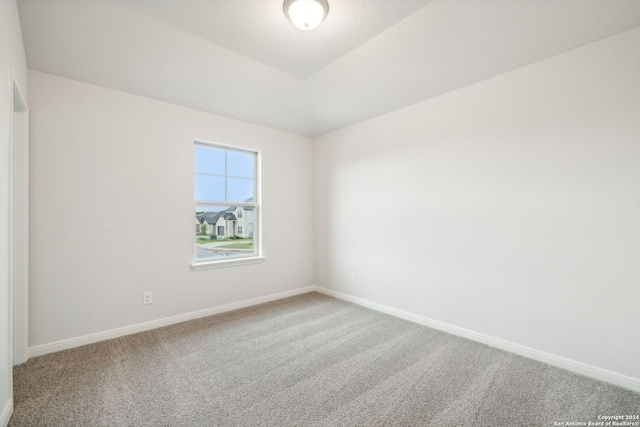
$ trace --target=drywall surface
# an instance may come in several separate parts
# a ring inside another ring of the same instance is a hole
[[[313,285],[313,152],[312,139],[43,73],[30,71],[31,143],[31,243],[30,347],[37,346],[192,312]],[[262,150],[263,190],[263,243],[266,259],[264,263],[193,272],[190,267],[194,252],[193,143],[195,139],[211,141]],[[153,291],[153,304],[142,305],[144,291]]]
[[[316,285],[394,308],[640,380],[640,342],[637,337],[640,320],[640,50],[640,28],[317,138],[315,147],[316,229]],[[349,281],[351,272],[356,273],[356,284]]]
[[[23,44],[17,8],[14,0],[0,1],[0,426],[5,422],[11,411],[12,393],[12,368],[11,313],[10,273],[11,257],[9,244],[10,234],[10,214],[12,207],[10,189],[11,182],[10,169],[12,154],[11,146],[13,117],[12,109],[13,80],[24,97],[27,93],[27,71]]]

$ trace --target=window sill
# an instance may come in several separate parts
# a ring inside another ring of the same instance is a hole
[[[261,256],[255,256],[253,257],[232,259],[212,261],[194,261],[191,265],[192,271],[197,271],[210,269],[230,267],[235,266],[252,264],[261,263],[265,261],[267,257]]]

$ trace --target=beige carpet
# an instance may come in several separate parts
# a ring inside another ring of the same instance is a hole
[[[312,293],[31,359],[15,369],[15,411],[9,426],[396,426],[552,426],[556,423],[598,421],[598,415],[640,414],[640,395],[492,348],[315,293]]]

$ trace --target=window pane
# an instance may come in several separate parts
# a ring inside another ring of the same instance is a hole
[[[237,178],[227,178],[227,201],[238,202],[253,201],[253,196],[254,190],[253,179]]]
[[[197,145],[196,144],[194,153],[195,157],[195,173],[203,173],[219,175],[225,175],[225,151],[220,149],[205,147]]]
[[[254,210],[254,208],[206,206],[196,206],[195,221],[196,259],[214,259],[224,257],[233,257],[250,255],[254,253],[253,236],[254,219],[253,215],[246,215]]]
[[[227,174],[230,176],[248,178],[253,178],[254,174],[254,161],[255,155],[247,153],[243,153],[228,151],[227,154]]]
[[[225,181],[224,177],[195,174],[195,200],[225,201]]]

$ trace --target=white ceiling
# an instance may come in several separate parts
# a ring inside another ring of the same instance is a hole
[[[640,26],[640,0],[329,0],[330,10],[326,21],[314,32],[297,31],[283,14],[281,0],[18,0],[29,68],[309,136],[316,136],[461,87]]]
[[[427,4],[430,0],[351,0],[330,2],[330,13],[317,31],[302,32],[293,26],[283,12],[283,0],[112,0],[119,4],[157,19],[172,26],[193,34],[224,48],[231,50],[296,77],[305,78],[318,71],[400,21]]]

